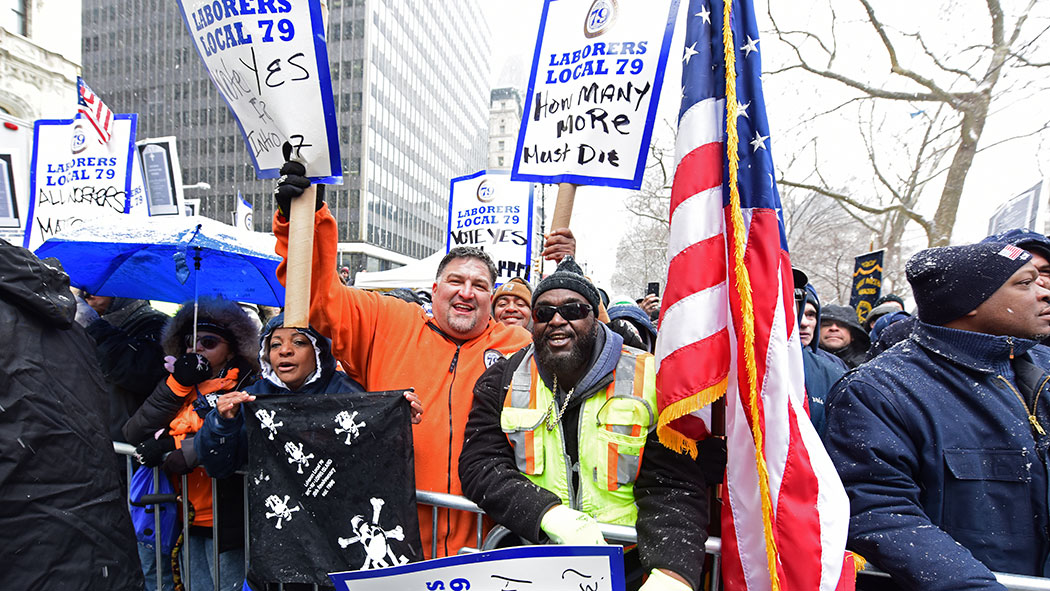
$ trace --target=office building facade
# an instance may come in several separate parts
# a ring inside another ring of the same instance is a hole
[[[354,272],[384,270],[443,249],[450,178],[484,167],[488,128],[488,42],[478,0],[409,3],[392,0],[329,0],[328,53],[339,131],[344,184],[327,187],[326,198],[339,224],[340,262]],[[236,122],[207,75],[175,4],[169,0],[83,0],[83,75],[114,111],[139,113],[139,138],[176,135],[184,185],[209,183],[211,190],[187,190],[186,197],[200,198],[200,213],[229,223],[239,192],[253,205],[256,231],[269,231],[274,205],[272,199],[273,180],[257,180]]]

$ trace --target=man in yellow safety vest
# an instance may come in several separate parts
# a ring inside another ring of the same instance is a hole
[[[570,256],[553,273],[539,283],[533,295],[533,344],[490,367],[476,382],[459,469],[464,492],[498,522],[528,541],[579,545],[606,544],[598,522],[637,527],[638,550],[628,552],[625,561],[640,563],[640,574],[649,573],[642,591],[693,591],[699,586],[707,535],[708,509],[704,479],[696,462],[661,445],[655,434],[657,418],[654,359],[650,354],[624,346],[622,338],[596,319],[600,298],[597,290]]]

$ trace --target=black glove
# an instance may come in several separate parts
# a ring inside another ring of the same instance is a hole
[[[144,466],[152,468],[158,466],[162,463],[165,454],[175,449],[175,442],[172,436],[165,432],[158,438],[149,438],[137,446],[134,455],[135,459]]]
[[[193,470],[193,467],[188,466],[183,451],[178,449],[169,454],[163,462],[163,469],[170,474],[177,475],[187,474]]]
[[[180,384],[187,387],[194,386],[203,382],[211,377],[211,370],[210,363],[203,355],[195,353],[187,353],[178,358],[175,362],[172,374],[176,381]]]
[[[722,437],[710,437],[698,442],[698,455],[696,460],[708,486],[712,486],[723,482],[727,459],[727,446],[726,439]]]
[[[287,219],[290,208],[291,200],[300,196],[312,184],[306,176],[306,169],[302,163],[290,160],[292,148],[290,142],[285,142],[282,147],[284,157],[286,161],[280,170],[281,176],[274,191],[274,196],[277,203],[279,215]],[[316,196],[315,211],[320,209],[324,203],[324,184],[317,187]]]

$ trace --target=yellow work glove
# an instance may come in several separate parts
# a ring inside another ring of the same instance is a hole
[[[645,583],[640,587],[639,591],[692,591],[691,587],[657,569],[653,569]]]
[[[555,544],[570,545],[603,545],[607,544],[596,520],[584,513],[572,509],[563,505],[557,505],[548,511],[541,520],[540,527],[550,538]]]

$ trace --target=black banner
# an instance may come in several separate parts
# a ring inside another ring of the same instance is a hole
[[[850,300],[850,306],[856,310],[858,321],[863,324],[868,314],[880,296],[883,271],[883,260],[884,250],[879,250],[855,257],[855,268],[852,280],[852,288]]]
[[[249,444],[249,474],[250,570],[253,581],[331,585],[326,573],[387,567],[420,560],[422,555],[416,505],[410,408],[401,391],[394,392],[311,395],[259,396],[255,402],[246,404]]]

